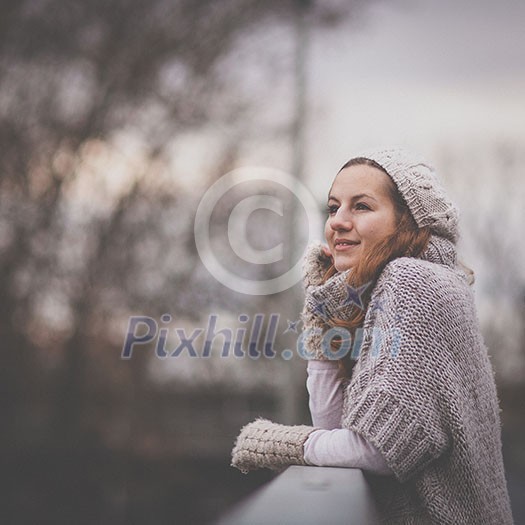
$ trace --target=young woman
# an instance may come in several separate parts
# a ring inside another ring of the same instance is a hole
[[[309,360],[307,382],[313,426],[286,426],[259,419],[242,428],[232,454],[232,465],[244,472],[260,467],[279,469],[291,464],[362,468],[386,523],[413,524],[511,524],[512,518],[502,459],[499,407],[493,372],[479,329],[468,272],[457,260],[455,245],[458,235],[458,212],[440,187],[432,167],[401,149],[371,151],[349,161],[338,173],[329,192],[325,233],[327,245],[313,244],[306,250],[304,270],[305,304],[302,316],[304,327],[300,347]]]

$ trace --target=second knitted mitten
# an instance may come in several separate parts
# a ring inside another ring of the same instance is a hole
[[[306,359],[328,360],[332,358],[328,345],[323,346],[323,338],[326,332],[330,328],[329,319],[348,319],[352,310],[358,302],[358,296],[353,296],[354,289],[348,286],[348,277],[351,270],[336,273],[323,284],[322,279],[331,263],[331,259],[324,254],[321,243],[315,242],[307,247],[303,269],[303,283],[305,290],[305,301],[301,317],[303,324],[303,332],[298,343],[298,352]]]
[[[303,324],[303,332],[298,342],[298,350],[300,355],[308,359],[312,359],[326,360],[327,358],[321,348],[321,342],[323,333],[326,329],[326,323],[312,312],[305,302],[301,316],[301,320]],[[324,253],[322,245],[319,241],[315,241],[307,246],[304,257],[303,264],[303,285],[306,295],[308,296],[309,290],[321,284],[324,276],[331,264],[331,259]]]

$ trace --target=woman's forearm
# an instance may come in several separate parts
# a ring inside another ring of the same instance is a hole
[[[313,425],[325,429],[341,428],[341,420],[343,405],[343,398],[341,382],[339,375],[338,363],[334,361],[322,361],[310,360],[307,368],[308,376],[306,384],[309,395],[309,406]]]
[[[325,430],[317,430],[310,434],[304,445],[304,458],[306,463],[310,465],[355,468],[363,469],[378,475],[393,475],[392,471],[377,448],[354,431],[347,429],[341,429]]]

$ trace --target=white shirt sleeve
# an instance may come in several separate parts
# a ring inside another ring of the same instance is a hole
[[[338,377],[339,369],[337,362],[332,361],[308,360],[307,372],[308,374],[306,384],[309,395],[309,407],[312,419],[313,426],[328,429],[340,428],[343,406],[342,379]]]
[[[337,362],[310,360],[307,369],[308,373],[307,386],[309,394],[309,404],[313,425],[322,428],[311,433],[304,445],[304,455],[305,461],[308,465],[359,468],[381,475],[390,475],[394,473],[387,464],[378,449],[354,431],[340,428],[343,402],[342,387],[342,381],[338,373],[338,366]]]
[[[371,444],[358,434],[348,429],[336,429],[330,430],[320,429],[311,433],[304,445],[304,458],[307,465],[358,468],[363,469],[378,475],[393,475],[392,471],[377,448]]]

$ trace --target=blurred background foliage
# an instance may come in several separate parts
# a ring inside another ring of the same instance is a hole
[[[4,0],[0,2],[0,321],[3,431],[1,435],[2,469],[10,481],[4,491],[8,523],[207,523],[271,475],[263,472],[245,477],[229,468],[229,452],[238,428],[259,414],[289,422],[309,421],[304,386],[304,364],[297,360],[202,359],[156,360],[153,345],[136,348],[130,361],[120,359],[129,316],[146,315],[158,320],[166,312],[189,334],[196,327],[205,327],[209,313],[219,313],[222,326],[238,327],[240,314],[281,313],[278,348],[293,344],[292,333],[285,334],[286,320],[298,319],[300,287],[272,296],[247,296],[227,290],[204,269],[194,245],[193,220],[202,193],[220,176],[241,164],[253,148],[263,150],[274,166],[290,171],[297,136],[296,89],[297,24],[306,16],[310,31],[332,32],[343,20],[354,27],[366,10],[359,2],[136,0],[108,1]],[[524,312],[523,245],[515,242],[520,233],[507,238],[494,223],[495,214],[522,225],[523,187],[521,171],[525,154],[522,144],[493,144],[483,153],[516,191],[511,196],[499,187],[501,196],[465,208],[465,253],[470,261],[484,260],[480,275],[480,313],[488,345],[494,357],[502,399],[506,456],[518,485],[525,470],[523,443]],[[441,150],[440,161],[459,200],[470,198],[479,171],[455,151]],[[270,247],[281,230],[260,218],[252,227]],[[226,224],[226,212],[217,221]]]

